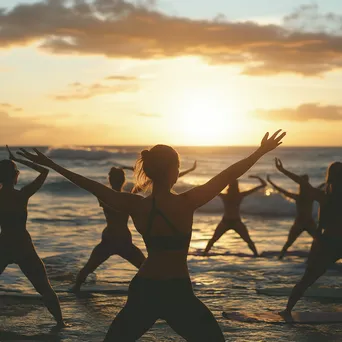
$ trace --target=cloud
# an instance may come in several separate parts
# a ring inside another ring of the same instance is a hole
[[[23,109],[21,107],[17,107],[12,105],[8,103],[0,103],[0,111],[8,111],[21,112]]]
[[[243,68],[243,73],[250,75],[271,75],[279,73],[295,73],[307,76],[316,76],[342,67],[342,35],[332,30],[316,29],[311,32],[305,28],[293,24],[308,16],[308,10],[302,7],[285,18],[284,25],[264,25],[253,22],[228,22],[221,16],[212,20],[196,20],[168,15],[159,12],[152,6],[153,2],[140,1],[138,5],[122,0],[77,0],[72,3],[62,0],[47,0],[29,4],[20,4],[9,10],[0,10],[0,46],[4,48],[14,46],[25,45],[35,42],[41,42],[40,48],[55,54],[103,55],[112,58],[126,58],[149,59],[193,55],[202,57],[214,64],[240,64]],[[339,16],[325,13],[322,18],[333,18],[336,23]]]
[[[122,81],[135,81],[139,78],[132,76],[115,75],[111,75],[113,76],[109,76],[105,78],[105,80]]]
[[[317,4],[308,4],[301,6],[296,10],[290,14],[284,17],[284,26],[291,30],[295,30],[305,32],[322,32],[336,34],[342,34],[342,16],[335,13],[321,13]]]
[[[161,118],[162,116],[161,114],[153,113],[140,113],[136,115],[138,116],[148,118]]]
[[[332,105],[322,105],[314,103],[307,104],[303,104],[295,108],[287,108],[264,110],[258,110],[254,113],[258,118],[267,120],[280,121],[292,121],[301,122],[313,120],[330,121],[337,121],[342,120],[342,106]]]
[[[97,96],[108,94],[114,94],[130,92],[134,92],[139,89],[138,85],[133,83],[127,84],[105,85],[98,83],[87,85],[82,84],[78,82],[74,82],[69,85],[70,90],[63,94],[54,95],[53,98],[58,101],[84,100]]]

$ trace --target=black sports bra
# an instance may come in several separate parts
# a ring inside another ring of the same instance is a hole
[[[165,216],[163,212],[158,209],[155,202],[155,198],[153,196],[153,205],[149,217],[147,229],[143,237],[146,247],[148,251],[178,250],[188,249],[191,238],[191,232],[188,234],[182,234],[178,231],[170,220]],[[157,215],[160,215],[173,232],[173,235],[164,236],[158,235],[150,235],[153,226],[153,222]]]

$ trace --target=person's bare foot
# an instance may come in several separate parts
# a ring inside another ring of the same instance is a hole
[[[280,312],[279,311],[279,315],[284,318],[285,321],[288,322],[293,322],[293,320],[291,312],[292,311],[284,310]]]

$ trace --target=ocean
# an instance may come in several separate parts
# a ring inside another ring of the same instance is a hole
[[[230,231],[215,244],[209,257],[189,255],[188,262],[195,294],[211,309],[220,325],[227,341],[311,341],[342,341],[342,325],[273,325],[261,323],[245,323],[226,320],[222,316],[223,311],[259,312],[264,311],[277,312],[285,308],[287,297],[269,297],[257,293],[255,288],[262,287],[293,286],[305,270],[305,257],[298,255],[290,255],[279,261],[276,256],[265,258],[253,258],[247,246],[235,233]],[[53,288],[71,287],[78,270],[85,264],[93,248],[100,240],[105,224],[104,215],[95,197],[74,185],[54,172],[50,172],[46,183],[30,201],[27,228],[31,235],[39,255],[44,260]],[[0,341],[84,341],[89,342],[102,341],[111,322],[125,303],[126,295],[100,294],[85,294],[78,297],[69,293],[60,293],[61,306],[66,320],[71,326],[59,332],[53,331],[54,321],[39,299],[27,296],[35,293],[31,285],[16,265],[10,265],[0,277]],[[295,215],[295,204],[268,187],[245,199],[242,205],[242,217],[259,252],[281,250]],[[241,177],[240,188],[246,190],[259,184],[255,179],[250,179],[247,175],[257,175],[265,178],[268,173],[275,183],[292,192],[298,192],[298,186],[277,171],[274,165],[274,157],[280,157],[285,167],[298,174],[308,173],[311,184],[318,185],[324,181],[326,168],[332,161],[340,160],[342,148],[304,147],[281,147],[262,159],[245,175]],[[55,161],[74,171],[107,185],[107,175],[111,166],[133,165],[138,154],[144,147],[106,147],[41,148]],[[181,157],[181,170],[189,168],[197,159],[198,165],[196,170],[180,179],[175,187],[176,192],[181,192],[204,182],[236,161],[248,155],[255,148],[249,147],[177,147]],[[195,213],[190,252],[204,248],[221,218],[223,206],[220,199],[216,198]],[[126,286],[135,274],[136,268],[115,255],[88,277],[87,283],[116,288]],[[339,311],[342,302],[338,300],[303,298],[294,309],[300,311]],[[138,341],[183,341],[161,320]],[[333,267],[318,283],[323,286],[339,287],[342,279],[341,268]],[[304,232],[289,251],[305,252],[310,249],[311,237]],[[21,171],[18,189],[35,178],[35,172],[18,164]],[[132,232],[134,242],[146,253],[143,241],[130,220],[129,226]],[[127,191],[133,184],[132,172],[127,171]],[[5,149],[0,149],[0,159],[8,158]],[[313,212],[317,218],[317,205]]]

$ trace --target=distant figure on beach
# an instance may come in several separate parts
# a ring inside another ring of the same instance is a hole
[[[258,253],[254,243],[251,239],[247,228],[241,219],[240,212],[240,207],[243,200],[246,196],[250,195],[258,190],[266,187],[267,183],[261,178],[257,176],[249,176],[249,178],[254,178],[259,180],[261,184],[260,185],[249,190],[248,191],[240,192],[239,188],[239,184],[238,180],[234,180],[234,181],[230,183],[226,193],[220,193],[219,196],[222,200],[224,204],[224,214],[222,219],[215,230],[213,237],[209,241],[205,249],[204,254],[208,254],[214,243],[220,239],[223,234],[230,230],[234,230],[248,245],[248,246],[253,252],[254,256],[258,256]]]
[[[342,212],[341,208],[342,198],[342,162],[335,162],[327,169],[326,186],[325,191],[313,187],[309,185],[303,180],[300,184],[306,186],[308,191],[314,199],[319,202],[320,208],[319,223],[317,233],[313,241],[309,255],[306,270],[302,278],[293,289],[288,300],[286,309],[280,313],[287,321],[292,321],[291,313],[293,308],[309,287],[326,272],[327,268],[333,264],[338,260],[342,258]]]
[[[227,185],[244,174],[264,155],[277,147],[286,133],[277,131],[270,138],[267,132],[262,141],[260,147],[248,157],[227,168],[204,184],[179,194],[174,193],[172,189],[179,176],[179,155],[171,146],[157,145],[150,149],[142,151],[135,167],[135,174],[138,186],[152,186],[152,194],[146,197],[135,194],[116,191],[102,184],[70,171],[57,164],[36,149],[34,154],[24,150],[23,155],[29,160],[51,168],[79,186],[95,195],[99,200],[115,210],[126,213],[131,216],[138,232],[142,235],[149,255],[130,284],[126,305],[115,318],[109,329],[104,342],[117,341],[136,341],[153,326],[158,319],[162,318],[181,336],[187,341],[206,342],[210,341],[221,342],[225,340],[220,328],[212,313],[194,294],[187,265],[187,258],[192,232],[193,215],[195,211],[218,195]]]
[[[33,163],[29,161],[16,158],[7,147],[9,154],[9,160],[0,160],[0,181],[1,185],[0,194],[0,224],[1,228],[0,239],[0,273],[1,275],[9,264],[17,264],[32,284],[38,293],[42,295],[43,301],[49,311],[55,319],[59,328],[65,326],[62,315],[58,297],[52,288],[48,278],[44,264],[37,254],[29,233],[26,228],[27,214],[28,216],[27,208],[29,199],[39,190],[46,180],[49,170],[39,165]],[[20,163],[38,172],[39,176],[32,182],[19,190],[13,188],[17,183],[19,175],[19,171],[15,162]]]
[[[82,285],[90,273],[94,272],[98,267],[113,255],[118,255],[128,261],[137,268],[141,266],[145,260],[145,257],[141,250],[132,242],[132,235],[128,227],[128,223],[129,215],[126,213],[119,212],[111,208],[99,200],[99,203],[103,210],[106,219],[107,225],[102,234],[102,240],[94,249],[91,254],[90,258],[86,264],[77,275],[75,284],[72,288],[72,292],[79,292]],[[125,173],[122,168],[111,167],[108,178],[111,188],[116,191],[122,192],[126,180]],[[180,176],[183,176],[196,169],[196,161],[192,168],[181,173]]]
[[[76,282],[72,289],[73,292],[79,292],[82,285],[90,273],[94,272],[98,267],[113,255],[118,255],[128,261],[137,268],[141,266],[145,260],[145,257],[141,250],[132,242],[132,235],[128,227],[128,221],[129,217],[128,213],[116,211],[99,200],[99,204],[102,208],[106,219],[107,225],[102,234],[102,241],[94,248],[88,261],[85,266],[81,269],[76,278]],[[123,187],[125,183],[125,172],[120,168],[112,167],[109,172],[108,177],[109,182],[112,189],[119,192],[123,192]]]
[[[268,175],[266,180],[272,185],[274,189],[278,191],[287,197],[294,200],[296,204],[296,216],[295,221],[290,230],[287,240],[280,253],[279,259],[282,259],[288,249],[305,230],[310,236],[314,237],[317,227],[315,220],[313,218],[313,204],[315,200],[312,195],[311,186],[309,182],[309,176],[305,174],[303,175],[297,175],[285,169],[280,159],[276,158],[275,163],[277,169],[295,182],[299,184],[299,194],[295,194],[285,190],[274,183]],[[318,187],[318,189],[324,188],[325,182]]]

